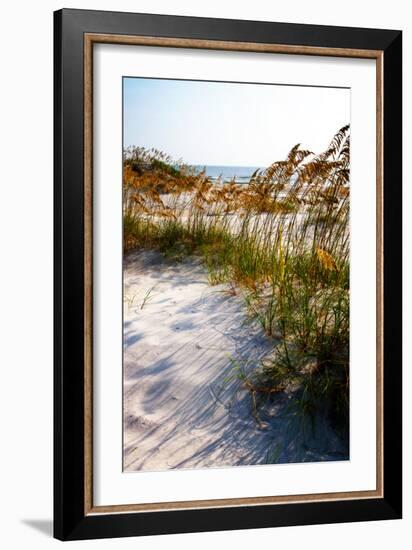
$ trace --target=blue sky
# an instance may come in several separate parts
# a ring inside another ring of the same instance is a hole
[[[274,161],[283,159],[293,145],[299,142],[306,148],[318,153],[326,148],[334,133],[341,127],[350,122],[350,90],[343,89],[253,84],[242,84],[136,78],[124,78],[124,146],[132,145],[158,148],[176,159],[182,159],[189,164],[216,165],[266,166]]]

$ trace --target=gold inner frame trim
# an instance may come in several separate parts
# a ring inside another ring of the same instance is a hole
[[[384,257],[383,242],[383,67],[384,59],[382,50],[369,50],[239,42],[126,35],[85,33],[84,38],[84,267],[84,421],[84,511],[85,515],[159,511],[276,504],[383,498],[383,361],[383,261]],[[93,501],[93,45],[96,43],[132,45],[214,50],[342,57],[376,59],[376,253],[376,287],[377,324],[376,345],[377,358],[376,367],[376,490],[292,495],[238,498],[117,505],[94,506]]]

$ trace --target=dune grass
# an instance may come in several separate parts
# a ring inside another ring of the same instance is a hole
[[[349,398],[349,163],[350,159],[349,126],[345,126],[335,135],[326,151],[316,155],[295,145],[284,161],[275,162],[265,170],[255,172],[247,184],[212,182],[204,173],[196,174],[191,168],[173,161],[158,151],[148,152],[141,148],[127,150],[124,160],[124,250],[140,247],[155,248],[178,260],[192,254],[200,256],[207,268],[211,285],[226,282],[239,288],[247,304],[251,322],[258,322],[273,343],[273,350],[242,383],[254,396],[288,390],[294,392],[296,402],[304,414],[315,415],[318,410],[325,410],[338,428],[347,430]]]

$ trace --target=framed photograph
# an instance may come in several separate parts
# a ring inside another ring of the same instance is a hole
[[[55,13],[55,495],[55,537],[66,540],[401,518],[402,503],[401,335],[402,33],[398,31],[64,9]]]

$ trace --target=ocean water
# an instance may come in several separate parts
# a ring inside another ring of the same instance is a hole
[[[249,183],[250,178],[256,170],[263,170],[263,167],[255,166],[246,166],[202,165],[197,165],[193,167],[200,172],[205,169],[207,175],[213,180],[216,180],[220,177],[224,183],[233,179],[238,183]]]

